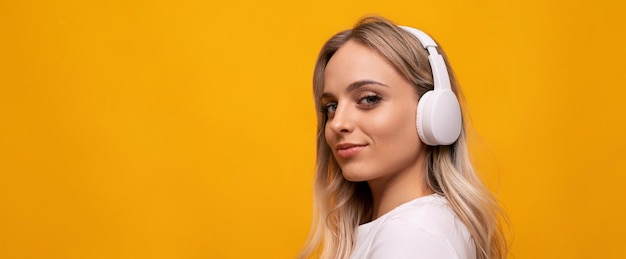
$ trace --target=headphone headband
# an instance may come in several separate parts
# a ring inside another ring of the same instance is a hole
[[[433,74],[433,78],[435,90],[442,89],[451,89],[449,76],[445,62],[442,57],[438,52],[436,48],[438,46],[434,40],[428,35],[422,31],[411,27],[405,26],[398,26],[401,28],[410,33],[418,39],[422,45],[429,53],[428,57],[430,62],[431,69]]]
[[[406,26],[399,26],[399,27],[412,34],[421,42],[424,48],[434,47],[438,47],[435,41],[428,35],[422,31],[415,28],[410,27]]]

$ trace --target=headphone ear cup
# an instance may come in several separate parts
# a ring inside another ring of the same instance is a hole
[[[455,142],[460,135],[462,127],[462,119],[460,107],[458,100],[452,91],[448,90],[436,90],[426,92],[422,97],[418,103],[417,121],[417,127],[420,138],[425,144],[433,146],[442,145],[449,145]]]
[[[429,116],[431,115],[432,105],[430,104],[432,95],[435,92],[431,90],[422,95],[418,102],[417,112],[416,117],[416,125],[419,137],[422,142],[428,145],[436,145],[432,137],[432,130],[430,121]]]

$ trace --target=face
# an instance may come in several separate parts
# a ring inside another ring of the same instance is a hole
[[[422,170],[418,166],[418,158],[423,155],[425,146],[419,139],[415,123],[418,97],[412,85],[383,57],[374,50],[354,41],[350,40],[341,47],[328,62],[325,72],[324,90],[320,102],[327,115],[327,121],[325,127],[325,138],[346,179],[350,181],[369,181],[388,177],[410,170]]]

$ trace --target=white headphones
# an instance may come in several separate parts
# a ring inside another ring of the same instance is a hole
[[[427,92],[422,96],[418,103],[416,119],[417,129],[420,138],[425,144],[433,146],[442,145],[449,145],[455,142],[459,138],[462,126],[462,122],[460,106],[457,98],[452,91],[446,65],[443,58],[437,51],[437,45],[433,39],[425,33],[417,29],[405,26],[398,26],[415,36],[429,53],[429,60],[433,75],[434,89]]]

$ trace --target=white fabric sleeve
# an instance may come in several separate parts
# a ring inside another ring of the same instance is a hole
[[[389,220],[382,225],[380,231],[373,241],[369,258],[374,259],[387,259],[391,258],[398,259],[413,259],[417,258],[422,259],[445,259],[449,258],[456,259],[461,259],[455,251],[447,239],[439,233],[435,233],[426,227],[413,224],[400,218],[396,218]]]

